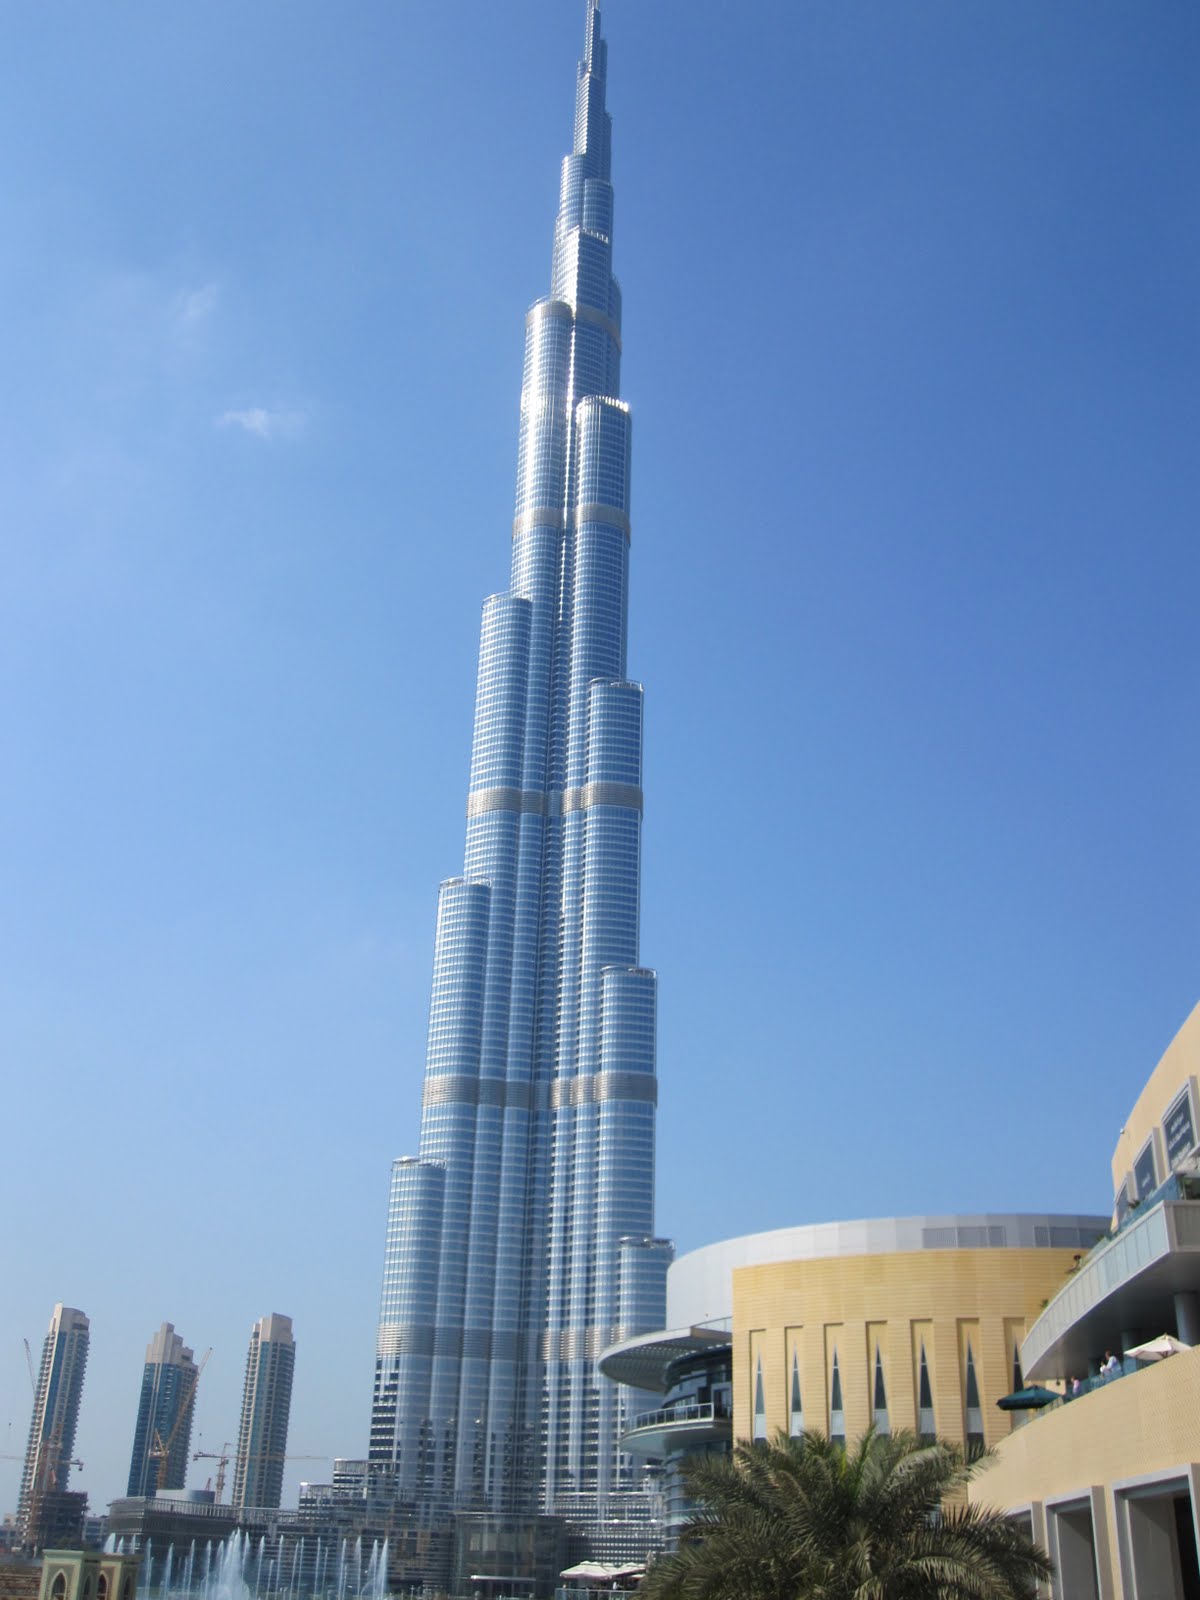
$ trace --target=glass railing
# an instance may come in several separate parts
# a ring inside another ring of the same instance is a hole
[[[713,1402],[701,1403],[680,1403],[636,1415],[631,1426],[631,1431],[643,1428],[663,1426],[676,1423],[710,1421],[728,1416],[728,1411],[715,1409]]]
[[[1125,1356],[1121,1361],[1117,1371],[1107,1374],[1076,1380],[1074,1386],[1069,1382],[1064,1393],[1060,1398],[1033,1412],[1034,1417],[1059,1410],[1064,1405],[1081,1398],[1085,1395],[1107,1387],[1120,1379],[1146,1369],[1145,1364]]]
[[[1200,1180],[1189,1174],[1173,1172],[1157,1188],[1129,1204],[1128,1208],[1118,1222],[1114,1231],[1117,1235],[1160,1202],[1170,1200],[1200,1200]]]
[[[623,1589],[607,1587],[603,1582],[598,1582],[593,1588],[579,1587],[557,1587],[554,1592],[555,1600],[594,1600],[597,1595],[603,1595],[605,1600],[629,1600],[637,1593],[636,1589]]]

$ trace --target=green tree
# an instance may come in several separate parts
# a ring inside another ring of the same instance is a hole
[[[657,1561],[640,1587],[640,1600],[1028,1600],[1038,1580],[1049,1576],[1050,1564],[1018,1525],[993,1511],[965,1503],[964,1487],[979,1465],[948,1443],[923,1444],[914,1434],[887,1436],[871,1431],[850,1451],[818,1434],[737,1447],[731,1457],[699,1457],[684,1467],[688,1490],[700,1509],[683,1531],[678,1551]]]

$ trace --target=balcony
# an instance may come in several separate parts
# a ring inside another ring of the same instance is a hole
[[[633,1430],[677,1422],[712,1421],[715,1415],[713,1402],[680,1402],[666,1407],[638,1414],[631,1425]]]
[[[1096,1246],[1050,1302],[1030,1330],[1022,1346],[1022,1366],[1028,1381],[1038,1382],[1084,1374],[1106,1349],[1121,1351],[1124,1333],[1138,1329],[1144,1339],[1172,1330],[1176,1316],[1175,1296],[1200,1290],[1200,1200],[1163,1200],[1156,1204],[1143,1204],[1115,1235]]]
[[[715,1407],[712,1402],[681,1402],[637,1415],[622,1437],[621,1446],[632,1453],[649,1457],[663,1457],[694,1448],[697,1444],[714,1439],[730,1439],[732,1435],[732,1417],[726,1409]]]

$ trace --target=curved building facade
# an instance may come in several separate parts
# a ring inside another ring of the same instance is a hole
[[[1196,1600],[1200,1593],[1200,1115],[1200,1011],[1195,1008],[1135,1099],[1112,1156],[1114,1206],[1111,1227],[1051,1297],[1029,1328],[1020,1353],[1030,1379],[1062,1390],[1063,1399],[1040,1410],[1029,1427],[1001,1443],[995,1459],[971,1486],[971,1500],[998,1506],[1021,1519],[1047,1550],[1055,1566],[1054,1600]]]
[[[872,1427],[885,1432],[904,1430],[955,1440],[972,1452],[1006,1437],[1014,1421],[994,1403],[1022,1385],[1019,1348],[1038,1311],[1108,1225],[1100,1216],[987,1214],[922,1216],[815,1224],[734,1238],[683,1255],[668,1272],[666,1329],[616,1344],[603,1354],[601,1370],[612,1379],[659,1396],[633,1416],[623,1439],[626,1450],[662,1461],[668,1537],[673,1537],[689,1511],[679,1469],[693,1454],[727,1451],[732,1443],[816,1431],[852,1442]]]
[[[642,808],[642,686],[626,676],[631,417],[620,394],[621,296],[612,268],[611,122],[605,106],[607,58],[597,6],[587,4],[584,53],[577,72],[574,147],[563,163],[548,294],[527,313],[509,589],[484,602],[462,875],[443,883],[439,899],[419,1153],[393,1167],[370,1445],[371,1460],[393,1464],[400,1493],[422,1506],[472,1512],[551,1513],[606,1527],[641,1508],[628,1458],[617,1448],[624,1400],[594,1369],[599,1350],[623,1334],[661,1325],[668,1245],[653,1237],[656,975],[639,962],[639,893]]]
[[[989,1447],[1011,1431],[1014,1415],[997,1409],[996,1402],[1024,1384],[1019,1349],[1040,1308],[1105,1229],[1105,1217],[1022,1214],[913,1217],[821,1225],[751,1237],[732,1264],[734,1425],[738,1438],[759,1439],[814,1430],[852,1442],[873,1426],[883,1432],[907,1431],[954,1440],[970,1453]]]

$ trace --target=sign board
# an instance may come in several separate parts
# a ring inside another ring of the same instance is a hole
[[[1136,1161],[1133,1171],[1135,1192],[1139,1201],[1158,1187],[1154,1153],[1153,1140],[1149,1140]]]
[[[1168,1166],[1172,1170],[1182,1158],[1190,1154],[1196,1143],[1193,1102],[1189,1084],[1169,1109],[1162,1123]]]

